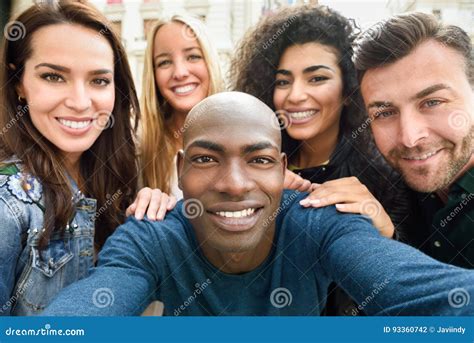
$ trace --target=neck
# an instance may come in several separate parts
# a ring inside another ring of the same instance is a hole
[[[454,183],[461,178],[462,178],[467,171],[474,167],[474,155],[471,155],[470,159],[468,161],[465,165],[456,175],[451,183],[444,188],[437,191],[436,192],[436,193],[444,203],[446,203],[448,199],[449,190]]]
[[[67,172],[68,172],[69,176],[71,176],[78,186],[80,189],[81,187],[80,162],[80,158],[82,154],[83,153],[69,153],[65,156],[64,160],[64,164]]]
[[[297,159],[296,164],[298,168],[306,168],[318,166],[328,161],[331,155],[337,146],[339,133],[339,121],[332,126],[332,127],[310,139],[304,141],[297,155]]]
[[[250,250],[241,252],[223,252],[204,244],[201,245],[203,253],[208,260],[212,264],[221,271],[230,274],[239,274],[251,271],[257,268],[261,264],[263,263],[270,253],[273,243],[275,231],[275,226],[267,230],[258,245]]]

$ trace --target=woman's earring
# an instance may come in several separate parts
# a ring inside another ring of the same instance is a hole
[[[18,96],[18,101],[21,103],[26,99],[24,98],[19,95]]]

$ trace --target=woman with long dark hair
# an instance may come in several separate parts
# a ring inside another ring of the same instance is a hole
[[[28,315],[39,314],[62,288],[86,276],[93,265],[98,251],[117,226],[124,222],[126,207],[132,203],[137,190],[137,163],[134,135],[139,119],[139,106],[125,52],[118,36],[110,27],[107,20],[97,9],[83,1],[61,1],[53,3],[38,3],[27,9],[12,21],[2,47],[0,81],[4,87],[0,94],[1,103],[0,112],[0,215],[2,219],[0,251],[0,294],[1,314]],[[14,36],[15,30],[20,30],[20,36]]]

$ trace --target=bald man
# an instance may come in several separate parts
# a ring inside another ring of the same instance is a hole
[[[200,103],[189,113],[185,123],[184,151],[179,153],[178,164],[179,185],[185,197],[161,222],[141,221],[131,218],[110,237],[99,256],[99,263],[89,277],[66,288],[43,314],[48,315],[139,315],[152,300],[160,300],[165,304],[164,315],[319,315],[325,302],[327,288],[331,280],[338,282],[360,305],[368,314],[443,315],[474,315],[474,301],[461,306],[451,306],[453,289],[474,295],[474,272],[442,264],[403,244],[381,237],[365,217],[338,213],[335,208],[305,209],[297,202],[307,194],[283,191],[286,157],[281,152],[279,126],[271,109],[255,98],[244,93],[230,92],[211,96]]]

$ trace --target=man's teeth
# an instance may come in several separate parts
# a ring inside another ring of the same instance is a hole
[[[294,119],[298,120],[307,118],[312,116],[317,112],[314,110],[308,110],[310,111],[296,112],[290,112],[290,115],[292,119]]]
[[[185,93],[191,91],[196,88],[196,85],[194,83],[193,85],[189,85],[181,87],[176,87],[174,91],[179,94]]]
[[[232,212],[228,211],[223,212],[225,211],[216,212],[216,214],[223,217],[232,218],[236,218],[245,217],[249,216],[255,212],[255,208],[248,208],[250,209],[245,209],[241,211],[236,211]]]
[[[75,129],[81,129],[87,127],[91,122],[91,120],[85,121],[79,121],[81,122],[66,120],[62,119],[58,119],[61,124],[70,128]]]
[[[431,152],[417,157],[406,157],[406,159],[411,160],[423,160],[427,159],[432,156],[436,154],[439,151],[433,151],[435,152]]]

